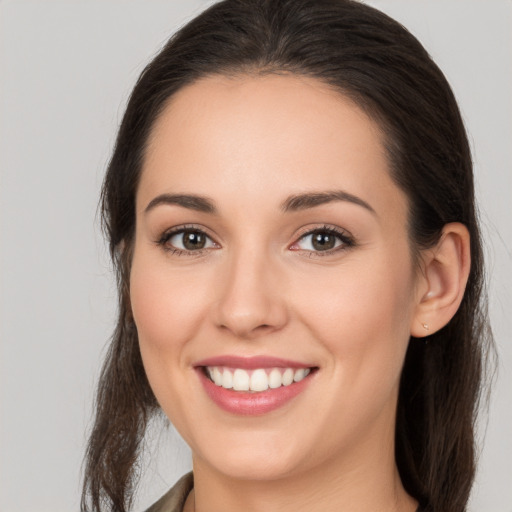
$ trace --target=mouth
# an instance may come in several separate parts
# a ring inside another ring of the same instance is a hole
[[[203,366],[202,369],[205,376],[216,385],[225,389],[231,389],[235,391],[258,393],[273,389],[290,386],[294,383],[300,382],[312,372],[315,368],[307,367],[301,368],[281,367],[249,369],[220,366]]]
[[[229,413],[248,416],[265,414],[283,406],[302,393],[307,389],[315,373],[319,370],[317,366],[265,356],[245,358],[237,356],[221,356],[201,361],[194,365],[207,396],[218,406]]]

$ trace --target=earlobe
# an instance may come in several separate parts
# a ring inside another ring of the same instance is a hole
[[[439,241],[434,248],[425,251],[423,261],[423,284],[411,327],[411,335],[415,337],[425,337],[439,330],[447,324],[455,314],[459,307],[463,297],[470,270],[470,237],[467,229],[462,223],[450,223],[445,225]]]

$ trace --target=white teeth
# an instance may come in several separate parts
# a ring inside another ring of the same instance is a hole
[[[289,369],[286,369],[282,376],[282,384],[285,386],[289,385],[293,382],[294,372],[291,368],[287,368]]]
[[[213,370],[213,375],[212,375],[214,383],[219,386],[223,385],[222,384],[222,374],[219,369],[220,368],[215,367]]]
[[[282,378],[281,373],[277,368],[273,368],[275,369],[272,369],[269,375],[268,380],[269,387],[273,389],[281,387],[282,383]]]
[[[249,390],[250,379],[248,374],[245,370],[241,369],[235,369],[233,376],[233,389],[239,391],[245,391]]]
[[[310,368],[302,368],[298,369],[286,368],[258,369],[247,371],[243,369],[236,369],[233,371],[227,368],[219,367],[207,367],[206,370],[211,379],[217,386],[221,386],[226,389],[233,389],[237,391],[246,391],[259,392],[267,390],[268,388],[275,389],[284,386],[288,386],[294,382],[298,382],[304,379],[310,372]]]
[[[299,369],[295,371],[293,380],[295,381],[293,382],[298,382],[302,380],[305,376],[305,369]]]
[[[267,390],[269,386],[269,382],[268,377],[264,369],[258,369],[252,372],[250,380],[250,391],[262,391]]]
[[[233,388],[233,374],[228,369],[224,369],[223,373],[222,374],[222,387],[229,389]]]

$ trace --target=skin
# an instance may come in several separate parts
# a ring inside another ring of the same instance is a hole
[[[400,374],[411,333],[421,336],[422,322],[430,321],[430,333],[436,328],[429,278],[442,290],[447,280],[427,268],[420,269],[413,263],[407,229],[408,199],[391,179],[379,127],[348,99],[314,79],[286,75],[207,77],[177,92],[155,124],[149,143],[136,199],[137,216],[136,233],[130,281],[132,307],[147,376],[160,405],[192,449],[195,486],[187,501],[187,509],[200,512],[231,511],[414,511],[418,504],[405,492],[397,472],[394,456],[395,415]],[[293,359],[318,367],[305,391],[279,409],[260,416],[238,416],[219,409],[205,393],[193,365],[196,361],[221,354],[264,355]],[[283,212],[281,204],[294,194],[343,190],[365,202],[371,209],[347,200],[336,200],[302,210]],[[172,244],[182,241],[179,235],[159,245],[164,231],[185,225],[204,231],[210,237],[205,250],[175,253]],[[326,254],[314,250],[303,233],[326,226],[336,228],[353,240]],[[148,205],[161,194],[192,194],[210,198],[217,210],[216,215],[173,204]],[[461,254],[459,239],[449,232],[446,254]]]

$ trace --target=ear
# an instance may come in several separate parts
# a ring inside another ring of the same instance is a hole
[[[422,273],[419,277],[418,290],[418,300],[411,327],[411,335],[415,337],[422,337],[430,335],[439,330],[447,324],[455,314],[459,307],[463,297],[470,270],[470,236],[466,227],[460,223],[448,223],[443,229],[441,237],[435,247],[424,251],[422,255]]]

